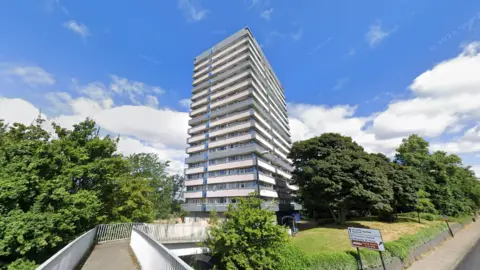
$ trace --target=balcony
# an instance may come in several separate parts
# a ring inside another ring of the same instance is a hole
[[[279,175],[280,175],[285,178],[289,180],[290,179],[293,177],[289,174],[278,169],[277,169],[276,173]]]
[[[255,133],[254,136],[255,140],[256,140],[261,143],[264,147],[265,148],[268,150],[273,150],[273,147],[271,143],[269,142],[263,137],[257,133]]]
[[[260,189],[260,196],[264,197],[277,198],[278,198],[278,193],[274,190],[267,189],[261,188]]]
[[[203,192],[204,191],[194,191],[192,192],[185,192],[184,195],[185,198],[202,198]]]
[[[220,88],[224,86],[230,82],[230,83],[238,79],[236,74],[242,74],[246,73],[245,75],[249,73],[242,70],[248,69],[250,66],[250,62],[245,62],[245,63],[238,65],[230,70],[227,71],[212,78],[210,83],[210,80],[203,82],[197,85],[192,89],[193,93],[196,93],[210,87],[212,90]]]
[[[207,191],[207,197],[215,198],[216,197],[243,197],[247,196],[251,193],[256,191],[256,188],[240,188],[236,189],[227,189],[223,190]]]
[[[253,173],[250,173],[246,174],[228,175],[224,176],[208,177],[207,179],[207,183],[209,184],[222,183],[236,182],[245,181],[252,181],[256,180],[256,175]]]
[[[252,159],[246,159],[248,160],[235,161],[231,162],[227,162],[219,164],[211,165],[208,166],[208,171],[215,171],[229,169],[235,168],[250,167],[254,165],[254,160]]]
[[[279,151],[276,147],[274,150],[275,154],[281,157],[285,160],[287,160],[287,157],[283,152]]]
[[[250,85],[251,85],[251,80],[247,80],[239,83],[236,83],[226,88],[219,91],[212,95],[211,94],[211,99],[213,100],[217,98],[221,97],[234,92],[240,89],[245,88]]]
[[[214,127],[220,125],[232,122],[242,120],[240,119],[245,119],[250,117],[251,113],[250,111],[241,111],[243,112],[235,113],[234,113],[226,117],[210,121],[210,127]]]
[[[259,173],[258,177],[259,181],[260,181],[274,185],[276,184],[276,182],[273,176],[267,175],[268,174]]]
[[[185,174],[193,174],[200,173],[204,172],[204,166],[200,166],[202,167],[189,168],[185,169]]]
[[[186,151],[188,154],[201,151],[206,149],[205,144],[201,144],[201,145],[194,146],[187,148],[187,151]]]
[[[199,98],[203,96],[208,94],[208,89],[197,93],[191,96],[193,97],[190,99],[194,100]]]
[[[207,128],[206,124],[201,124],[203,125],[198,125],[200,126],[193,127],[188,130],[188,134],[194,134],[202,131],[207,129]]]
[[[265,161],[261,159],[257,158],[257,162],[258,166],[271,172],[274,173],[276,172],[276,168],[273,166],[269,164]]]
[[[207,160],[206,159],[206,155],[203,153],[201,154],[199,154],[192,156],[186,158],[185,161],[186,164],[197,163],[203,161]]]
[[[254,143],[247,146],[230,149],[224,151],[220,151],[214,152],[209,153],[209,159],[215,159],[229,156],[240,155],[256,152],[258,153],[262,153],[266,150],[265,149],[257,144]]]
[[[213,137],[221,135],[238,131],[246,129],[248,129],[253,126],[253,123],[249,121],[250,122],[245,122],[227,127],[222,129],[219,129],[209,133],[211,138],[212,137]]]
[[[233,102],[233,101],[248,97],[252,92],[253,89],[249,88],[251,89],[248,89],[233,95],[228,97],[221,100],[218,100],[214,102],[211,102],[210,107],[211,109]]]
[[[189,115],[192,117],[193,117],[199,114],[207,112],[208,108],[208,106],[204,105],[206,106],[203,106],[197,109],[191,111]]]
[[[206,97],[201,99],[200,99],[194,102],[192,102],[191,106],[192,110],[193,108],[197,108],[197,107],[206,103],[208,103],[208,98]]]
[[[187,143],[192,143],[202,141],[206,139],[206,134],[200,134],[202,135],[193,136],[187,139]]]
[[[210,149],[221,146],[233,144],[246,141],[253,139],[253,137],[254,135],[248,133],[243,135],[232,137],[225,139],[209,143],[209,149]]]
[[[203,178],[197,178],[199,179],[189,180],[185,180],[185,186],[194,186],[203,185]]]

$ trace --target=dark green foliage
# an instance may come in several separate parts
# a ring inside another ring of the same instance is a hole
[[[39,119],[35,124],[28,126],[17,124],[7,127],[0,120],[0,261],[10,264],[9,269],[29,269],[42,262],[80,234],[89,230],[100,223],[119,222],[149,222],[155,217],[153,207],[156,202],[152,196],[154,190],[150,179],[157,171],[162,172],[167,164],[160,162],[153,156],[148,156],[148,167],[141,162],[133,162],[116,153],[117,147],[117,139],[99,136],[99,131],[94,122],[88,119],[74,126],[72,130],[66,130],[54,124],[52,134],[42,128],[43,121]],[[144,172],[142,168],[153,168],[154,172]],[[161,177],[166,178],[164,174],[158,173]]]
[[[336,221],[340,223],[344,223],[347,212],[354,208],[382,212],[393,212],[390,203],[393,198],[391,183],[381,169],[376,166],[377,160],[367,153],[349,137],[344,137],[338,134],[327,133],[317,137],[294,143],[290,155],[295,167],[294,176],[295,182],[299,185],[301,198],[307,208],[313,210],[327,207]]]
[[[218,269],[279,269],[280,255],[282,249],[287,241],[287,234],[285,228],[278,225],[276,225],[274,212],[260,208],[263,201],[255,196],[252,196],[245,199],[242,197],[236,205],[231,204],[225,214],[225,220],[213,222],[210,232],[210,237],[206,241],[206,245],[210,250],[213,256],[219,259]]]
[[[310,261],[311,261],[311,269],[318,270],[357,270],[358,268],[357,264],[356,255],[349,252],[327,252],[311,255]]]

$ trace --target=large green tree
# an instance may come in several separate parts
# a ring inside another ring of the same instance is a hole
[[[278,267],[282,249],[286,243],[288,237],[285,228],[276,224],[276,218],[274,212],[261,208],[263,201],[256,196],[252,196],[247,198],[240,198],[235,205],[231,204],[225,214],[225,219],[220,221],[213,217],[212,227],[210,231],[210,237],[206,240],[206,244],[213,256],[218,259],[217,269],[243,269],[247,270],[260,269],[279,269]]]
[[[377,212],[392,212],[393,210],[390,204],[393,198],[392,186],[382,169],[376,166],[376,159],[367,153],[357,143],[353,142],[351,138],[332,133],[325,133],[318,137],[294,143],[290,155],[295,168],[293,174],[295,182],[299,185],[301,198],[308,210],[320,209],[327,206],[337,223],[343,224],[349,210],[356,209],[362,209]]]
[[[71,131],[54,124],[52,133],[41,127],[45,124],[40,118],[36,123],[27,126],[16,123],[8,127],[0,120],[0,261],[14,265],[32,265],[31,261],[40,263],[77,236],[100,223],[120,221],[150,221],[153,217],[153,205],[147,196],[152,190],[145,180],[134,175],[130,163],[121,155],[117,154],[117,139],[106,136],[99,136],[99,129],[92,120],[87,120],[74,126]]]
[[[416,135],[412,135],[404,140],[397,150],[395,161],[400,164],[410,166],[419,172],[420,185],[422,190],[422,197],[423,201],[430,201],[440,213],[448,215],[456,216],[473,211],[479,207],[480,190],[480,185],[473,172],[463,165],[461,158],[454,154],[448,154],[442,151],[430,152],[428,142]]]

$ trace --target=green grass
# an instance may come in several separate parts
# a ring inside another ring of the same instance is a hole
[[[347,251],[352,249],[348,235],[347,228],[350,227],[359,227],[381,229],[384,241],[391,241],[400,238],[401,236],[414,234],[422,229],[438,224],[441,221],[422,221],[421,225],[409,219],[403,219],[399,222],[391,223],[387,223],[375,221],[357,221],[347,222],[345,226],[335,225],[327,225],[303,231],[300,232],[296,237],[292,238],[293,245],[308,253],[313,254],[323,252]]]
[[[434,238],[442,232],[447,230],[446,224],[441,217],[437,215],[433,215],[433,220],[429,220],[422,219],[420,225],[413,213],[410,214],[401,216],[398,222],[389,223],[374,221],[372,219],[347,222],[346,226],[330,225],[326,225],[302,231],[295,237],[291,239],[291,248],[284,252],[283,261],[288,263],[283,263],[284,269],[308,270],[312,269],[319,270],[357,270],[357,253],[350,245],[347,230],[348,226],[380,229],[385,243],[386,251],[382,253],[387,264],[395,257],[405,260],[411,251]],[[361,255],[363,264],[365,268],[370,268],[379,267],[381,263],[378,252],[361,248]],[[470,221],[471,217],[467,216],[458,218],[449,218],[450,224],[459,223],[465,224]],[[421,217],[432,219],[432,216],[421,215]]]

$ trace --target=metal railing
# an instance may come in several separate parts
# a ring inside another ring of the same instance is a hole
[[[136,226],[135,228],[147,234],[156,241],[164,243],[194,242],[199,242],[205,240],[208,234],[209,226],[208,224],[188,223],[182,223],[178,224],[147,224]]]
[[[161,269],[168,270],[192,270],[194,269],[187,264],[161,244],[140,229],[133,228],[131,235],[131,239],[130,246],[135,254],[136,258],[142,269],[147,270]]]
[[[142,225],[144,223],[117,223],[115,224],[100,224],[97,228],[97,232],[95,240],[99,243],[113,241],[129,239],[131,235],[132,229],[136,226]]]
[[[80,236],[63,248],[42,264],[35,270],[48,270],[52,269],[65,270],[74,270],[95,244],[95,239],[97,228],[95,228]]]

